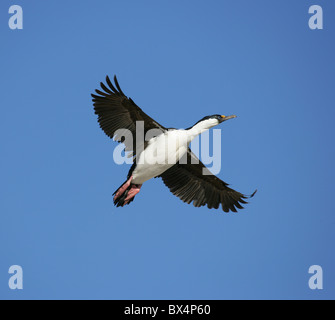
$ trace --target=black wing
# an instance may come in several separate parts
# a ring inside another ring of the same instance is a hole
[[[237,212],[236,208],[243,209],[242,205],[247,203],[245,199],[253,197],[256,191],[250,196],[247,196],[228,187],[228,184],[221,180],[210,172],[198,158],[189,149],[187,153],[187,160],[186,164],[178,163],[159,176],[163,179],[164,184],[169,188],[172,193],[188,204],[192,202],[195,207],[203,206],[207,204],[208,208],[219,208],[220,204],[221,204],[223,211],[228,212],[230,211]],[[206,171],[206,175],[202,174],[204,169]]]
[[[101,82],[100,84],[103,91],[99,90],[95,90],[98,95],[92,94],[94,105],[95,114],[98,114],[98,121],[102,130],[110,137],[119,142],[124,142],[126,146],[126,151],[133,151],[134,156],[136,153],[135,145],[136,129],[136,121],[143,121],[144,125],[144,136],[149,129],[160,129],[163,133],[166,129],[141,110],[141,108],[136,105],[131,98],[126,97],[119,86],[116,76],[114,76],[115,87],[108,77],[107,75],[106,80],[108,87]],[[124,133],[127,132],[123,129],[129,130],[131,132],[133,139],[132,143],[127,143],[127,138],[125,141]]]

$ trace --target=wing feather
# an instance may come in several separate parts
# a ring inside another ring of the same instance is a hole
[[[132,156],[136,156],[136,145],[135,147],[136,139],[136,121],[144,121],[144,136],[149,129],[159,129],[163,132],[167,129],[143,112],[141,108],[136,105],[133,100],[126,96],[121,89],[116,76],[114,76],[114,86],[110,79],[107,75],[106,80],[107,86],[101,82],[100,85],[102,90],[98,89],[95,90],[96,94],[91,94],[95,112],[98,116],[98,121],[101,128],[105,133],[108,136],[116,141],[125,143],[126,147],[126,151],[133,151]],[[130,131],[133,138],[131,143],[122,136],[126,131],[121,131],[116,134],[116,131],[122,129],[126,129]]]
[[[246,204],[246,199],[252,197],[256,191],[250,196],[245,195],[228,187],[229,185],[214,175],[203,175],[203,169],[207,169],[207,173],[209,171],[197,157],[196,157],[189,148],[187,155],[187,164],[182,164],[178,163],[160,175],[165,185],[169,188],[171,192],[183,201],[187,203],[192,203],[196,207],[207,205],[208,208],[213,208],[218,209],[221,204],[221,206],[223,211],[227,212],[231,211],[236,213],[238,209],[243,209],[242,204]],[[198,164],[192,164],[191,159],[198,161]]]

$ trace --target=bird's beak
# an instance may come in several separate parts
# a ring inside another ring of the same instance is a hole
[[[221,115],[222,120],[221,121],[221,122],[234,118],[236,118],[236,115],[232,115],[228,116]]]

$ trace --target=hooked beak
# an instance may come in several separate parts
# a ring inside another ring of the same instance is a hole
[[[232,115],[228,116],[221,115],[222,120],[221,121],[221,122],[234,118],[236,118],[236,115]]]

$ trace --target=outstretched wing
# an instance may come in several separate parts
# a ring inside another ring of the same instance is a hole
[[[199,159],[195,156],[193,152],[189,149],[187,153],[187,163],[185,164],[178,163],[160,175],[165,185],[169,188],[172,193],[188,204],[192,202],[195,207],[198,207],[206,205],[210,208],[219,208],[220,203],[224,212],[229,212],[230,210],[237,213],[237,209],[243,209],[242,204],[246,204],[246,199],[254,196],[257,190],[250,196],[247,196],[228,187],[228,184],[221,180],[210,172]],[[207,170],[206,175],[203,174],[203,170]]]
[[[119,142],[123,142],[126,146],[125,151],[133,151],[134,156],[136,153],[135,142],[136,132],[136,121],[143,121],[144,131],[144,136],[149,129],[158,129],[163,132],[167,129],[158,123],[141,110],[141,108],[136,105],[132,99],[125,96],[118,83],[116,76],[114,78],[115,86],[113,85],[108,76],[106,78],[107,87],[102,81],[100,84],[103,91],[99,90],[95,90],[98,95],[92,94],[95,113],[98,115],[98,121],[101,128],[109,137]],[[128,129],[131,133],[133,138],[130,143],[125,138],[125,134]]]

